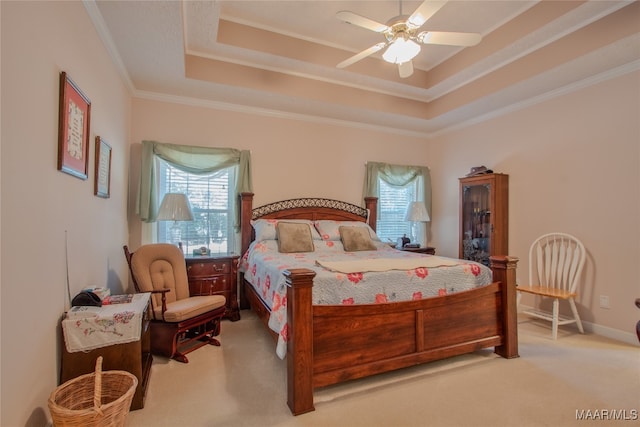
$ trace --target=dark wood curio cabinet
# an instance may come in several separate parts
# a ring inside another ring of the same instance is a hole
[[[508,255],[508,174],[492,174],[479,175],[470,177],[460,178],[460,213],[459,258],[476,261],[488,266],[490,255]]]

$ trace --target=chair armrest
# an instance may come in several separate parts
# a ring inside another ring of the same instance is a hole
[[[165,321],[164,314],[167,308],[166,307],[166,293],[170,292],[171,290],[172,289],[163,288],[165,289],[156,290],[152,290],[151,293],[154,294],[161,294],[162,296],[162,305],[161,310],[162,316],[162,320]],[[155,310],[153,310],[153,317],[155,321]],[[153,309],[153,301],[152,303],[152,309]]]

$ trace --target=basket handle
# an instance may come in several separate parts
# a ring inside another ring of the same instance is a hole
[[[101,407],[101,401],[102,379],[102,367],[103,357],[99,356],[96,361],[95,375],[94,390],[94,409],[101,417],[103,414]]]

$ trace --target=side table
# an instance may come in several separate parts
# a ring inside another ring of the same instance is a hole
[[[61,353],[61,361],[60,384],[82,375],[95,372],[95,363],[99,355],[103,357],[102,369],[105,371],[110,370],[123,370],[131,373],[137,377],[138,383],[131,406],[131,410],[143,409],[153,359],[150,350],[149,305],[149,294],[134,294],[136,298],[147,298],[139,318],[141,322],[140,329],[140,335],[137,340],[123,343],[111,344],[107,343],[103,346],[85,351],[68,351],[65,338],[63,333],[63,343]],[[74,324],[81,322],[85,319],[65,319],[61,329],[70,328]],[[133,304],[116,304],[101,307],[105,310],[112,310],[116,306],[124,308]]]
[[[240,320],[240,315],[238,301],[237,286],[238,264],[239,256],[236,254],[213,254],[201,256],[186,256],[186,263],[190,295],[210,295],[219,294],[225,296],[226,300],[226,310],[225,317],[233,321]]]

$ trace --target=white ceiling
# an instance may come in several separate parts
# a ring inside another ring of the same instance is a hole
[[[138,97],[308,120],[332,122],[410,135],[426,136],[487,118],[616,74],[638,69],[640,58],[640,28],[603,42],[573,40],[572,36],[591,29],[623,8],[636,17],[639,9],[630,1],[541,2],[533,1],[449,1],[421,28],[426,30],[472,32],[480,33],[484,39],[476,46],[465,48],[447,46],[425,45],[413,62],[416,71],[410,79],[400,79],[394,65],[381,61],[381,52],[350,67],[338,69],[335,64],[383,40],[383,35],[337,20],[336,12],[347,10],[382,23],[399,14],[399,1],[293,1],[85,1],[85,6],[134,95]],[[422,1],[402,1],[402,13],[408,16]],[[567,51],[566,60],[558,57],[558,42],[577,47]],[[491,90],[481,90],[492,75],[497,80]],[[515,71],[525,56],[533,62],[519,71]],[[373,108],[367,104],[370,95],[381,104]],[[206,72],[189,65],[198,63],[215,72]],[[270,76],[271,84],[262,84],[256,77]],[[512,82],[499,75],[508,69]],[[346,96],[324,96],[316,92],[342,94]]]

